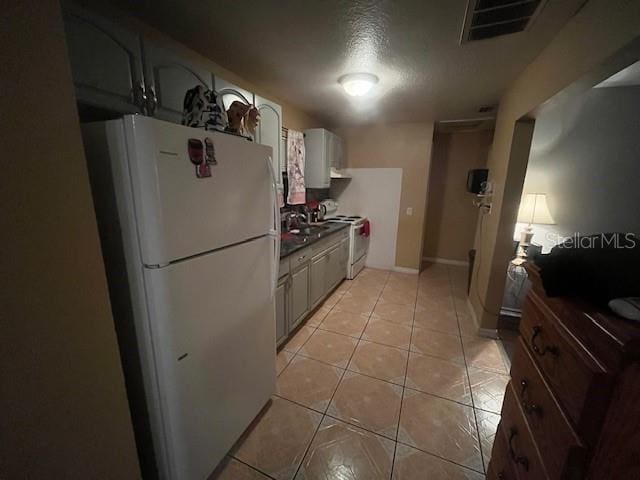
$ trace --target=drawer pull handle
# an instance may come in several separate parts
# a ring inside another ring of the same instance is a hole
[[[518,432],[516,427],[510,427],[510,435],[508,441],[509,454],[513,461],[517,464],[522,465],[526,472],[529,470],[529,462],[527,456],[518,455],[513,448],[512,442],[516,436],[517,436]]]
[[[530,403],[525,400],[525,393],[529,385],[527,379],[522,379],[520,383],[521,387],[521,391],[520,396],[523,400],[522,401],[522,406],[524,410],[528,415],[537,414],[542,417],[542,408],[538,405],[534,403]]]
[[[503,471],[500,471],[499,473],[498,471],[497,478],[500,480],[504,480],[506,478]]]
[[[542,327],[539,325],[533,326],[533,334],[530,341],[531,346],[533,350],[536,354],[540,356],[544,356],[548,352],[555,356],[558,356],[558,347],[551,345],[552,346],[547,345],[542,348],[536,344],[536,339],[542,331]]]

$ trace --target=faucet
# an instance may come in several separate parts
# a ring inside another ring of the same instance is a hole
[[[300,219],[307,221],[307,214],[295,212],[291,212],[286,215],[285,219],[286,229],[287,231],[291,230],[293,225],[296,224],[299,229],[301,223]]]

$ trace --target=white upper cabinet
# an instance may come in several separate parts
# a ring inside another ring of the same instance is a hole
[[[272,147],[273,153],[272,162],[278,185],[280,188],[282,185],[282,170],[285,160],[284,145],[282,139],[282,110],[281,106],[257,95],[255,97],[255,104],[260,114],[260,120],[257,127],[255,141],[260,144]]]
[[[228,110],[233,101],[240,101],[243,103],[251,105],[254,104],[254,94],[231,83],[218,76],[215,76],[215,90],[222,95],[222,99],[225,109]]]
[[[144,113],[145,105],[141,45],[141,41],[139,36],[69,2],[63,2],[63,9],[66,37],[77,101],[125,113]]]
[[[340,137],[332,133],[331,132],[332,137],[333,149],[333,155],[331,163],[331,167],[338,170],[344,169],[346,165],[345,158],[346,151],[345,148],[344,140]]]
[[[213,87],[213,78],[207,67],[185,59],[177,53],[169,49],[156,46],[145,38],[143,51],[144,57],[146,90],[147,94],[148,114],[175,123],[181,123],[185,93],[196,86],[201,85],[209,89]]]
[[[305,163],[305,182],[307,187],[312,188],[330,188],[331,172],[332,168],[340,169],[343,165],[344,151],[344,143],[342,139],[333,133],[325,129],[318,128],[305,130],[305,150],[306,154]]]

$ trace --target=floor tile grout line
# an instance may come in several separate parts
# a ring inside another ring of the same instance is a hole
[[[329,413],[324,413],[295,401],[279,395],[273,394],[278,398],[290,403],[294,404],[300,407],[322,416],[315,432],[308,446],[312,444],[316,434],[325,417],[328,417],[332,419],[354,427],[393,442],[397,445],[398,444],[404,445],[451,463],[469,470],[480,473],[476,470],[447,458],[402,441],[392,438],[369,429],[361,425],[356,424],[335,416]],[[247,465],[257,471],[271,478],[274,478],[268,474],[236,457],[232,454],[228,454],[228,456],[238,461]],[[303,461],[308,451],[308,447],[302,459]],[[392,472],[393,470],[393,462],[392,464]]]
[[[342,373],[341,377],[338,381],[325,410],[321,419],[313,434],[309,443],[306,448],[304,453],[293,477],[294,480],[297,476],[302,466],[312,444],[324,420],[328,415],[326,412],[328,411],[334,398],[337,391],[344,377],[347,370],[345,369]],[[355,351],[354,349],[347,363],[347,367]],[[332,417],[329,415],[330,419],[335,417]],[[366,323],[368,324],[369,319]]]
[[[479,474],[484,476],[487,474],[463,464],[459,463],[447,458],[437,454],[415,446],[399,440],[395,442],[400,445],[409,447],[419,451],[438,458],[447,462]]]
[[[486,473],[487,467],[485,464],[484,455],[480,433],[480,429],[477,412],[476,413],[475,401],[469,375],[469,366],[467,362],[465,346],[461,334],[460,338],[467,380],[469,387],[472,406],[474,419],[476,427],[476,437],[480,454],[481,463],[483,468],[483,473]],[[446,267],[449,287],[453,298],[453,287],[450,268]],[[459,331],[462,334],[458,312],[458,308],[454,299],[453,304]]]
[[[404,401],[408,371],[409,362],[411,355],[411,348],[413,337],[413,333],[415,326],[415,313],[417,306],[417,288],[416,291],[416,295],[413,306],[413,311],[409,341],[409,348],[405,365],[404,381],[402,387],[402,393],[399,412],[398,419],[398,424],[396,429],[396,433],[394,453],[392,461],[391,473],[390,480],[393,480],[393,473],[395,466],[396,455],[398,446],[398,440],[400,427],[402,416],[402,409]]]
[[[404,395],[404,386],[402,386],[401,399],[400,409],[398,415],[398,423],[396,426],[396,432],[394,440],[394,448],[390,471],[389,475],[389,479],[391,480],[393,476],[393,471],[395,462],[395,458],[397,447],[397,439],[401,413],[402,399]],[[388,272],[386,276],[385,282],[383,287],[377,299],[373,309],[366,324],[361,336],[363,335],[370,322],[374,312],[383,293],[388,283],[390,276],[390,272]],[[406,365],[405,367],[405,382],[406,380]],[[407,363],[408,361],[409,354],[407,351]],[[410,340],[409,345],[410,347]],[[415,310],[414,313],[415,316]]]
[[[418,393],[434,397],[443,400],[449,401],[465,407],[478,409],[478,408],[460,401],[438,395],[433,393],[420,390],[416,388],[407,386],[405,385],[405,389]],[[487,411],[486,409],[482,409],[483,411]],[[492,411],[488,413],[493,413]]]
[[[279,374],[276,375],[276,379],[281,376],[291,363],[293,359],[316,331],[318,330],[319,326],[311,326],[307,325],[308,320],[312,317],[310,316],[304,320],[300,326],[298,332],[304,327],[311,328],[314,330],[305,341],[295,352],[291,352],[290,350],[286,350],[286,345],[294,338],[292,337],[283,345],[281,349],[293,354],[294,355]],[[334,294],[340,287],[342,283],[336,287],[329,296]],[[337,302],[331,307],[329,307],[329,312],[327,312],[327,316],[331,312],[337,303]],[[314,308],[314,312],[323,307],[320,304]],[[344,295],[345,291],[340,294],[340,300]],[[343,281],[350,281],[345,279]],[[326,318],[326,316],[322,319]],[[276,352],[276,354],[280,352]]]
[[[338,417],[330,413],[326,413],[325,416],[338,421],[357,428],[385,439],[392,442],[396,443],[398,441],[393,438],[372,430],[363,426]]]
[[[319,411],[282,396],[276,393],[272,395],[276,397],[292,403],[316,413],[322,416],[301,459],[299,464],[293,477],[293,480],[297,476],[302,465],[325,417],[336,418],[327,414],[328,409],[331,404],[339,386],[347,370],[321,361],[308,357],[300,353],[300,356],[314,360],[342,370],[342,375],[338,381],[330,399],[324,412],[319,412]],[[299,355],[300,350],[309,340],[319,328],[319,324],[316,326],[310,326],[306,323],[310,317],[307,317],[301,327],[305,326],[314,330],[313,331],[301,346],[294,352],[286,349],[286,342],[280,350],[292,354],[292,357],[280,373],[276,375],[277,379],[289,366],[295,357]],[[237,461],[268,477],[268,478],[273,479],[274,477],[242,461],[229,453],[228,457],[232,458]],[[341,293],[338,300],[329,308],[329,310],[323,319],[330,313],[341,299],[343,298],[345,294],[351,287]],[[357,340],[356,347],[359,343],[364,332],[364,328]],[[348,366],[355,352],[355,347],[349,358],[347,365]],[[367,322],[364,326],[368,325],[370,318],[373,313],[373,309],[367,318]],[[383,287],[376,300],[376,304],[373,306],[377,305],[377,301],[382,293]],[[322,308],[322,305],[318,305],[315,310],[316,311],[320,308]],[[332,293],[332,294],[336,292],[340,286],[338,286]],[[385,282],[385,287],[388,279],[388,273]],[[395,454],[395,441],[394,443],[394,456]],[[276,356],[279,352],[276,348]],[[346,279],[343,281],[351,281]],[[384,438],[389,438],[387,437],[381,436]],[[343,420],[337,419],[335,419],[341,421]]]
[[[449,267],[445,267],[447,272],[448,294],[452,300],[452,304],[456,318],[459,334],[459,339],[461,344],[466,375],[469,388],[472,405],[471,407],[473,411],[474,419],[476,426],[476,436],[478,443],[483,471],[482,473],[486,475],[486,467],[484,459],[482,444],[480,436],[480,431],[475,404],[473,393],[470,382],[469,371],[469,366],[467,362],[462,332],[460,325],[460,321],[458,311],[458,307],[455,301],[455,297],[453,283],[451,275],[451,271]],[[405,383],[405,388],[409,388],[411,390],[415,390],[410,387],[406,387],[406,381]],[[428,394],[431,395],[438,397],[432,394]],[[475,471],[477,470],[471,469],[471,470]],[[398,442],[403,444],[403,442]]]
[[[242,460],[237,458],[230,455],[228,455],[230,459],[231,458],[236,461],[242,464],[272,480],[276,480],[276,478],[269,474],[257,468]]]

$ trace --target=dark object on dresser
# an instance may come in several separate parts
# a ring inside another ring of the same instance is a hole
[[[631,234],[615,233],[606,233],[572,238],[553,248],[549,254],[536,256],[535,261],[540,269],[540,276],[547,296],[574,296],[584,298],[604,306],[613,298],[636,296],[640,295],[640,241]]]
[[[521,336],[515,351],[500,422],[496,436],[487,475],[487,480],[549,480],[566,479],[611,480],[640,478],[640,324],[624,320],[581,300],[546,296],[537,267],[527,263],[526,268],[532,284],[525,301],[520,327]]]

